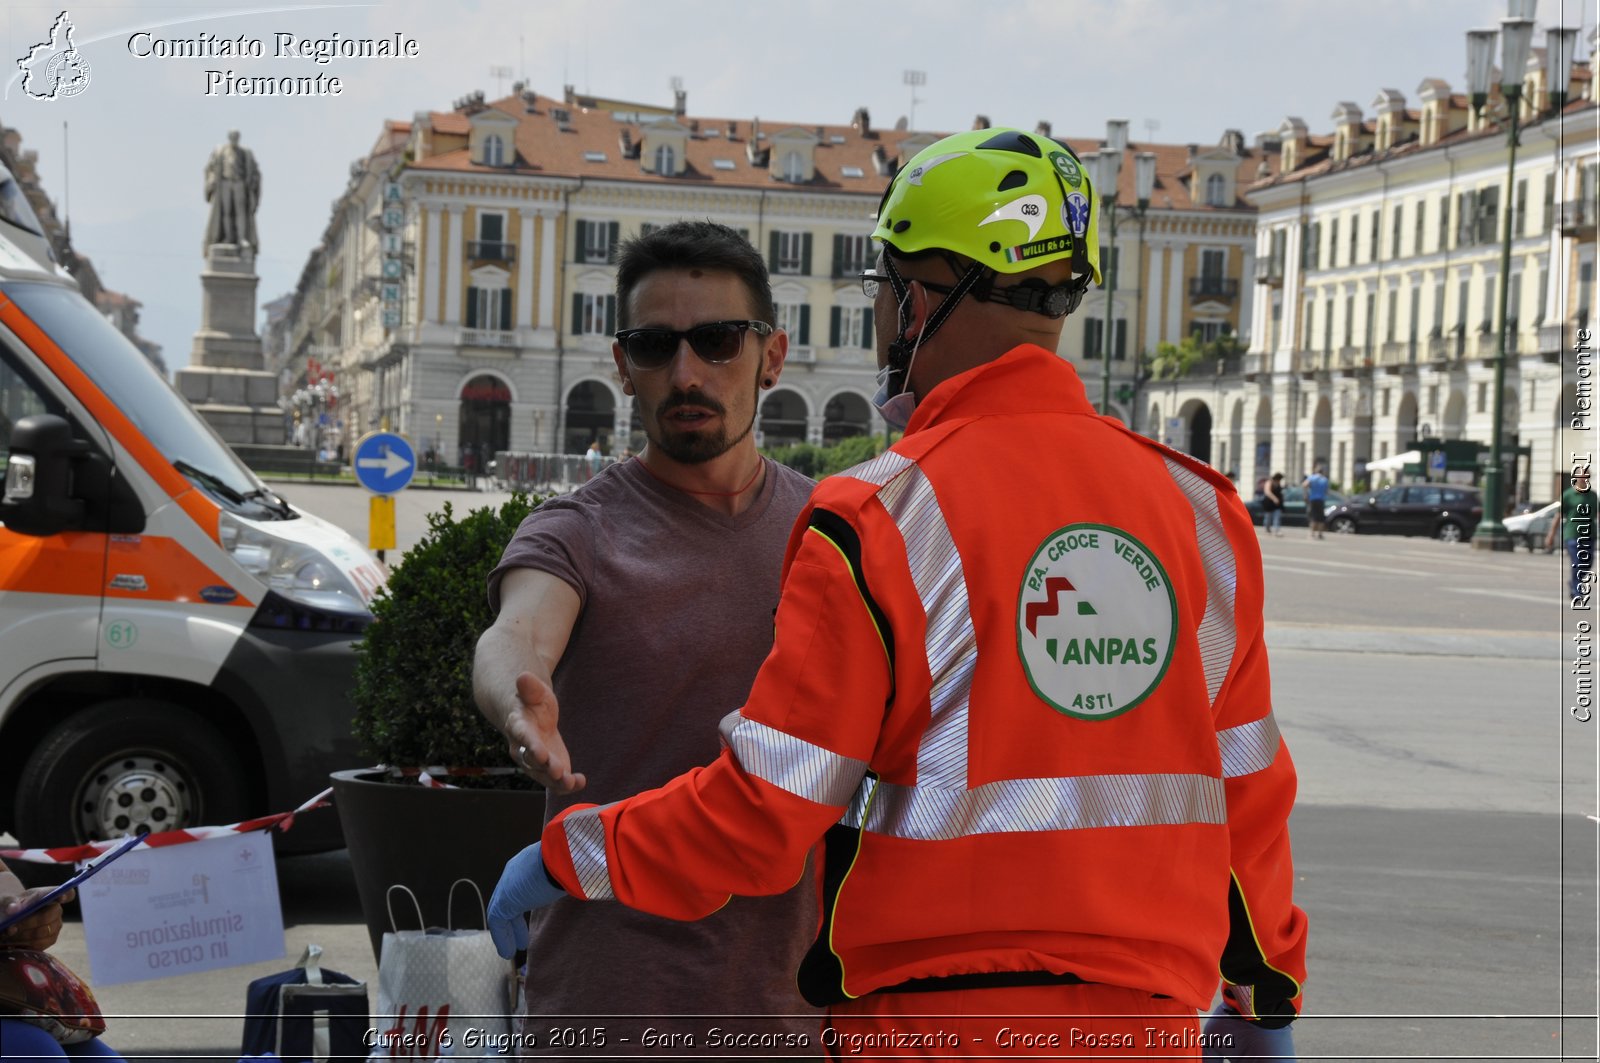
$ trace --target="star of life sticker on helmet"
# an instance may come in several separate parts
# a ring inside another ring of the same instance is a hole
[[[1044,197],[1038,194],[1030,194],[1011,201],[997,208],[979,223],[979,227],[1003,220],[1013,220],[1022,222],[1028,226],[1028,238],[1030,242],[1034,240],[1043,224],[1048,205]]]
[[[1017,617],[1018,650],[1025,674],[1034,692],[1057,712],[1083,720],[1106,720],[1135,708],[1157,688],[1171,663],[1176,643],[1177,607],[1171,582],[1154,553],[1125,531],[1106,525],[1077,522],[1050,533],[1031,558],[1019,593]]]
[[[1068,194],[1062,208],[1063,214],[1063,223],[1075,236],[1082,237],[1086,235],[1088,226],[1090,205],[1088,199],[1080,192],[1075,191]]]

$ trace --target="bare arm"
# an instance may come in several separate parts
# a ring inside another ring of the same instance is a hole
[[[45,906],[5,930],[0,938],[0,948],[24,948],[40,950],[49,949],[56,941],[62,928],[63,915],[62,904],[71,901],[76,891],[68,891],[59,901]],[[16,875],[8,870],[0,860],[0,915],[9,915],[26,904],[36,895],[48,892],[48,887],[26,889]]]
[[[508,571],[501,584],[501,607],[495,622],[480,636],[475,653],[473,675],[474,698],[484,716],[507,736],[509,753],[536,779],[555,793],[573,793],[585,786],[585,776],[572,772],[568,754],[558,728],[558,708],[550,678],[564,651],[581,608],[577,592],[561,578],[532,568]]]

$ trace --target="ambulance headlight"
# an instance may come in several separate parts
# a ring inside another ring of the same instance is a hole
[[[224,511],[219,517],[219,537],[223,545],[242,568],[273,591],[292,602],[318,609],[364,616],[368,611],[364,598],[352,580],[316,547],[272,534],[263,527],[242,520]]]

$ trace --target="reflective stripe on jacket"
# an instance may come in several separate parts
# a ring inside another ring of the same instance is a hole
[[[621,803],[571,808],[544,832],[548,869],[571,892],[688,920],[713,912],[732,894],[773,894],[794,884],[809,849],[826,831],[819,938],[800,975],[813,1000],[841,999],[916,980],[1024,971],[1129,987],[1208,1007],[1220,973],[1246,989],[1230,995],[1246,1008],[1295,1009],[1304,972],[1305,916],[1293,904],[1287,820],[1295,790],[1294,769],[1273,718],[1262,630],[1262,569],[1251,520],[1228,482],[1209,469],[1095,414],[1071,365],[1031,344],[941,384],[922,401],[904,438],[885,455],[819,485],[790,538],[774,646],[743,708],[723,721],[724,752],[714,764]]]

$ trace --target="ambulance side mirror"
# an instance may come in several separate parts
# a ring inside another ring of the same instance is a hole
[[[11,431],[3,494],[0,498],[0,520],[10,532],[34,536],[49,536],[64,530],[83,526],[86,510],[84,502],[74,497],[75,462],[89,453],[89,444],[73,437],[70,425],[64,418],[51,414],[37,414],[18,420]]]

